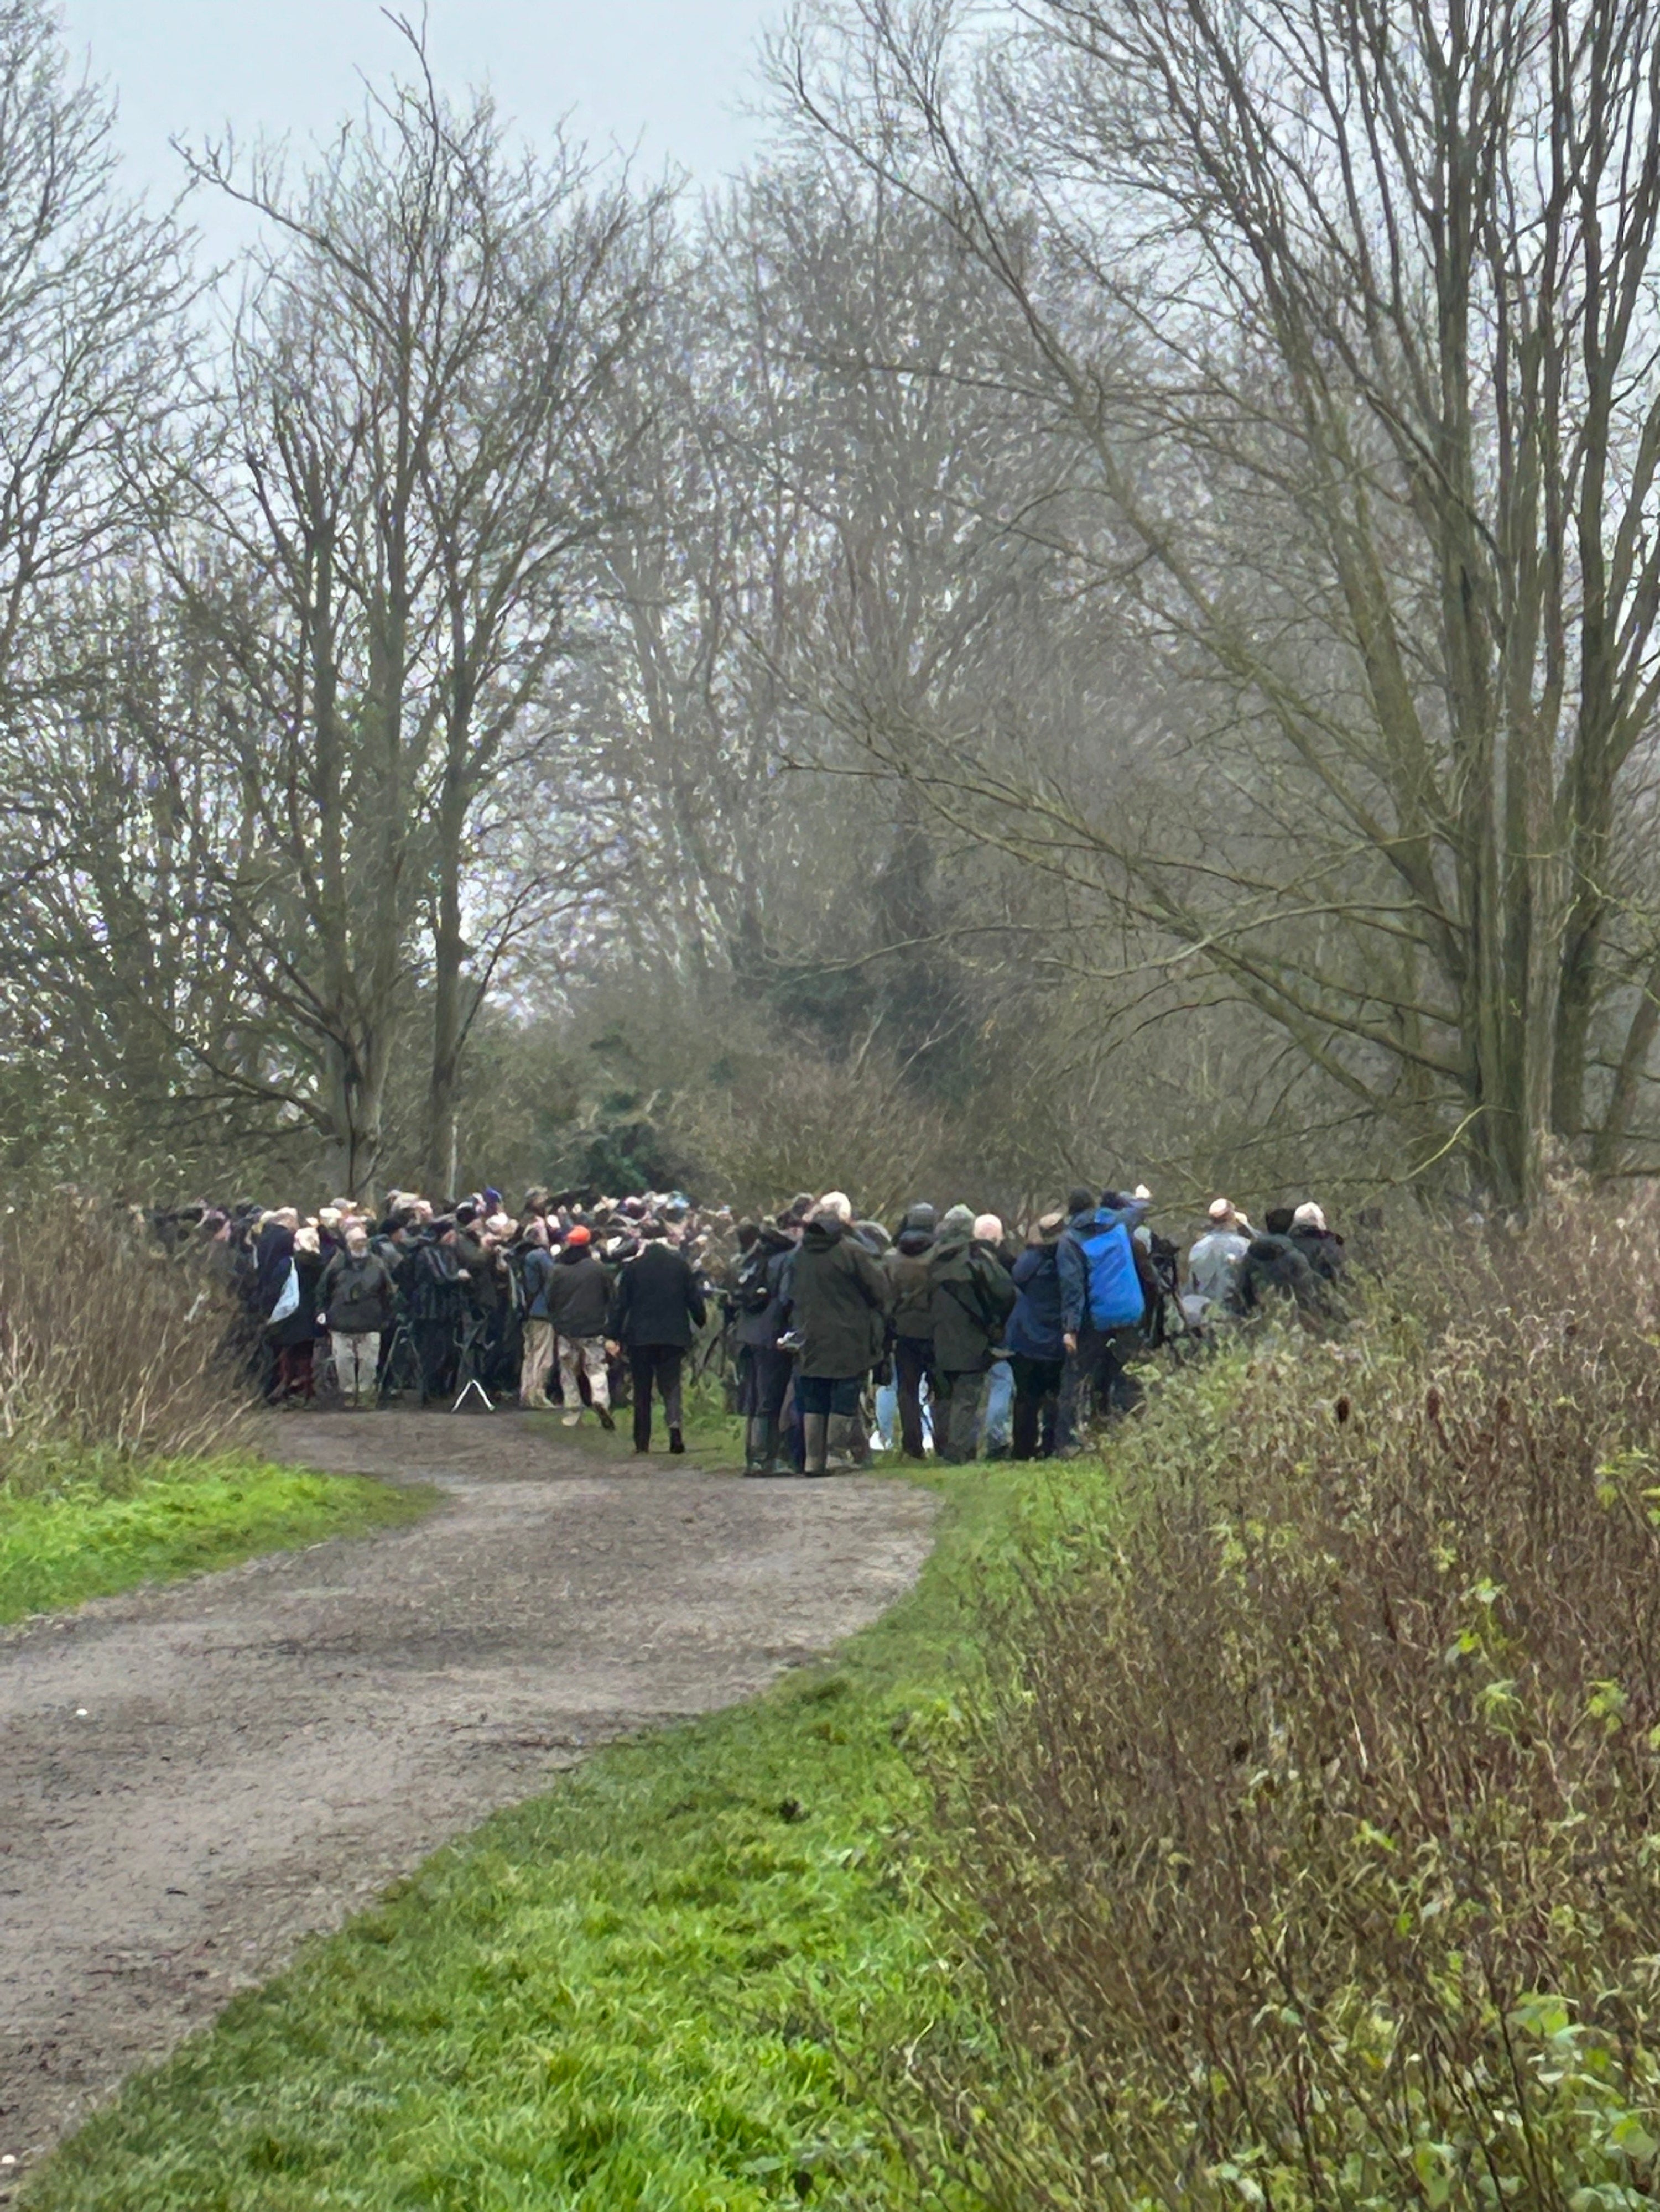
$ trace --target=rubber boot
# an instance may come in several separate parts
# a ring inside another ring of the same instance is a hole
[[[827,1472],[842,1472],[849,1470],[857,1464],[857,1449],[862,1416],[830,1416],[828,1425]]]
[[[754,1477],[771,1476],[778,1474],[777,1423],[772,1417],[751,1416],[746,1431],[745,1475]]]
[[[804,1473],[807,1477],[822,1476],[827,1473],[827,1434],[830,1425],[827,1416],[809,1414],[803,1417],[805,1454]]]

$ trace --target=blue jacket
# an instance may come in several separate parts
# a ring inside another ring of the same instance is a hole
[[[1061,1284],[1060,1280],[1057,1243],[1050,1243],[1028,1247],[1017,1259],[1012,1274],[1018,1296],[1005,1334],[1009,1352],[1036,1359],[1059,1360],[1064,1357]]]
[[[522,1281],[526,1319],[544,1320],[550,1319],[547,1300],[547,1294],[553,1263],[550,1253],[538,1246],[532,1246],[525,1254],[522,1269]]]
[[[1057,1265],[1061,1287],[1063,1328],[1067,1333],[1077,1333],[1087,1324],[1087,1263],[1079,1237],[1098,1227],[1122,1224],[1131,1236],[1132,1251],[1135,1253],[1133,1233],[1146,1217],[1146,1202],[1133,1200],[1119,1209],[1102,1208],[1091,1213],[1075,1216],[1061,1236],[1057,1247]],[[1140,1270],[1140,1255],[1136,1253],[1137,1271]]]

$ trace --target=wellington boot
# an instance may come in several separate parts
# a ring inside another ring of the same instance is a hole
[[[810,1477],[824,1475],[827,1472],[827,1433],[830,1425],[827,1416],[809,1414],[803,1418],[805,1455],[804,1474]]]
[[[770,1416],[751,1416],[746,1429],[745,1475],[755,1477],[769,1477],[779,1474],[777,1421]]]
[[[861,1417],[836,1415],[830,1418],[828,1425],[827,1471],[845,1473],[857,1465]]]

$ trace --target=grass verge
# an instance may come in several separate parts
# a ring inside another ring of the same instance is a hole
[[[434,1493],[357,1478],[310,1474],[240,1457],[165,1463],[133,1473],[112,1494],[107,1468],[61,1481],[50,1492],[15,1496],[0,1484],[0,1624],[74,1607],[90,1598],[233,1565],[267,1553],[402,1524],[429,1510]]]
[[[824,1668],[796,1674],[758,1702],[605,1751],[548,1796],[492,1820],[264,1990],[234,2002],[215,2028],[127,2090],[43,2167],[24,2195],[30,2212],[754,2212],[812,2201],[848,2208],[896,2203],[903,2184],[881,2118],[850,2084],[837,2045],[866,2051],[952,2014],[953,1980],[909,1841],[927,1810],[910,1749],[974,1664],[975,1599],[1010,1547],[1017,1480],[984,1468],[946,1475],[941,1540],[915,1591]]]

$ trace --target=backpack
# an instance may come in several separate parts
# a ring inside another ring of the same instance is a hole
[[[768,1279],[774,1252],[757,1244],[745,1257],[738,1272],[733,1288],[733,1304],[739,1313],[754,1316],[763,1312],[772,1301],[772,1292]]]
[[[1087,1317],[1091,1327],[1101,1331],[1140,1325],[1144,1316],[1146,1303],[1128,1228],[1122,1223],[1095,1224],[1074,1232],[1085,1262]]]

